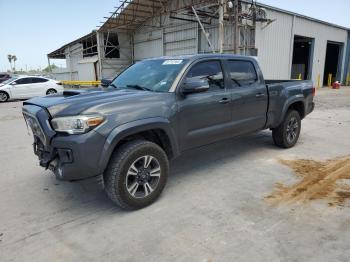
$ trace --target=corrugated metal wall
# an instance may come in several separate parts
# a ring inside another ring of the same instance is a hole
[[[326,52],[327,46],[327,42],[330,41],[338,42],[343,44],[343,49],[344,49],[346,45],[347,41],[347,31],[342,29],[323,24],[305,19],[304,18],[296,17],[295,22],[295,29],[294,31],[295,35],[299,35],[316,39],[315,40],[314,53],[313,57],[312,80],[317,84],[317,76],[320,75],[321,83],[322,85],[325,63]],[[343,50],[341,60],[342,70],[342,77],[344,70],[345,54],[344,50]]]
[[[134,33],[134,58],[136,61],[147,58],[166,55],[168,56],[175,55],[192,54],[197,53],[198,47],[198,27],[197,23],[189,23],[184,21],[172,20],[168,15],[162,17],[162,25],[160,29],[154,29],[155,26],[159,26],[160,21],[159,17],[145,23],[146,24]]]
[[[176,55],[191,54],[197,53],[198,47],[197,41],[198,37],[198,27],[196,23],[188,23],[179,26],[167,27],[164,30],[164,54],[168,56]]]
[[[316,84],[318,75],[322,83],[325,60],[327,41],[332,41],[339,42],[344,44],[344,48],[342,60],[344,65],[345,55],[345,50],[347,39],[347,30],[342,29],[325,24],[267,8],[267,18],[275,20],[271,24],[261,23],[257,23],[255,31],[255,46],[258,50],[258,59],[264,74],[267,79],[290,79],[291,75],[291,68],[293,53],[294,36],[297,35],[307,37],[314,38],[314,51],[312,65],[312,79]],[[169,14],[164,14],[160,17],[155,17],[147,22],[131,35],[124,34],[120,34],[121,54],[123,54],[121,59],[103,60],[102,65],[104,77],[115,74],[116,68],[118,72],[133,61],[138,61],[146,58],[155,57],[166,55],[178,55],[212,52],[208,44],[205,37],[196,22],[192,22],[175,20],[170,18]],[[213,45],[215,51],[218,51],[218,24],[205,25],[206,30]],[[233,27],[225,25],[225,43],[224,50],[229,53],[233,51]],[[181,4],[184,0],[168,2],[174,8],[177,3]]]
[[[258,52],[258,59],[265,78],[272,79],[289,79],[290,75],[291,61],[290,62],[291,52],[291,41],[293,17],[292,16],[273,11],[268,11],[268,18],[277,20],[267,26],[262,23],[257,23],[255,41]]]
[[[314,39],[314,49],[312,65],[312,79],[316,85],[317,81],[319,75],[321,85],[322,85],[327,45],[327,41],[332,41],[342,43],[346,46],[347,38],[347,31],[339,28],[289,14],[267,9],[268,18],[276,20],[269,25],[258,23],[256,29],[256,46],[258,49],[258,59],[265,77],[269,79],[290,79],[294,40],[295,35],[307,37]],[[345,52],[344,51],[341,59],[343,65],[345,61]]]
[[[141,29],[136,33],[134,35],[134,57],[135,61],[141,60],[147,58],[155,57],[164,55],[163,54],[163,31],[162,29],[152,30],[145,31]]]

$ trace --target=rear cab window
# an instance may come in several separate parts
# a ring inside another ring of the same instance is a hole
[[[253,63],[249,61],[239,60],[228,60],[227,63],[228,64],[229,76],[234,86],[244,86],[251,85],[257,82],[258,82],[258,76]]]

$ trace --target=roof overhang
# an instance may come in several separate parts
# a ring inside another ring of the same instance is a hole
[[[175,14],[180,11],[184,11],[186,9],[191,10],[191,6],[202,4],[206,4],[215,3],[217,4],[217,0],[188,0],[183,2],[179,1],[179,2],[170,6],[171,0],[123,0],[113,13],[112,11],[110,17],[104,17],[108,19],[99,26],[99,31],[121,30],[132,31],[137,29],[150,19],[158,16],[163,13],[167,13],[171,15]]]
[[[163,13],[168,13],[171,17],[175,15],[179,16],[179,13],[185,14],[188,8],[190,13],[191,6],[210,4],[218,4],[218,0],[190,0],[182,1],[172,0],[121,0],[120,5],[116,7],[116,10],[112,12],[110,17],[104,17],[108,19],[99,26],[99,31],[122,30],[131,31],[135,30],[144,24],[146,21]],[[257,2],[255,3],[260,7],[288,14],[323,24],[342,29],[349,30],[348,28],[330,23],[303,15],[292,12]],[[251,0],[241,0],[242,3],[251,4]],[[171,10],[168,3],[171,3]],[[173,1],[177,2],[173,5]],[[203,13],[203,17],[207,16]],[[215,16],[210,18],[216,18]]]
[[[88,40],[92,38],[96,38],[96,31],[92,31],[92,32],[71,42],[48,54],[48,58],[53,59],[65,59],[65,51],[68,47],[82,42]]]

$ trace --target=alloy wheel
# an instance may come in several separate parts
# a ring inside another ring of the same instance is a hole
[[[6,94],[2,92],[0,94],[0,102],[6,102],[8,98]]]
[[[296,138],[298,134],[299,124],[298,125],[298,120],[294,117],[292,117],[289,121],[287,125],[286,131],[287,139],[289,143],[293,143]]]
[[[127,172],[126,181],[126,185],[128,193],[134,198],[143,198],[147,197],[157,188],[161,174],[161,168],[158,160],[154,157],[149,155],[145,155],[137,159],[132,163]]]

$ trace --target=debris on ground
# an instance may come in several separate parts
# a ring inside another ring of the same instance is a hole
[[[307,160],[303,159],[299,160],[281,160],[281,163],[288,166],[293,169],[296,175],[300,180],[296,183],[292,185],[285,185],[281,183],[277,183],[272,194],[266,197],[265,200],[273,205],[277,205],[283,203],[294,203],[298,202],[302,203],[322,199],[327,200],[329,206],[344,206],[346,199],[350,199],[350,156],[339,158],[322,162],[311,160]]]

